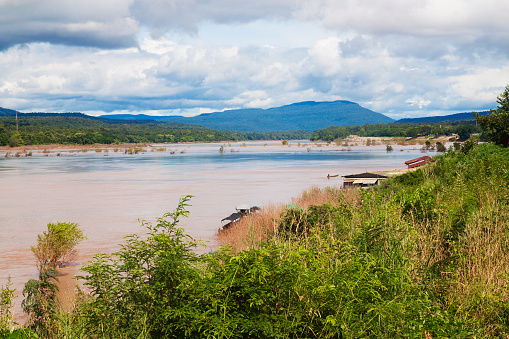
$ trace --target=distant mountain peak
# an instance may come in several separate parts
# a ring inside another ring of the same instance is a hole
[[[223,130],[253,132],[266,132],[300,130],[312,131],[332,126],[358,125],[394,122],[394,120],[382,114],[374,112],[350,101],[340,100],[328,102],[305,101],[267,109],[253,108],[227,110],[222,112],[205,113],[192,117],[175,116],[153,117],[149,119],[164,122],[176,122],[199,125],[209,128]],[[132,120],[137,118],[133,115],[121,115],[109,116],[104,118]]]

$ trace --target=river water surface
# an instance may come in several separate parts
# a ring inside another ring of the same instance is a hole
[[[354,173],[390,170],[404,168],[403,162],[422,155],[419,150],[395,145],[393,153],[387,153],[384,147],[345,147],[308,144],[281,146],[280,142],[267,145],[253,143],[245,145],[237,144],[226,147],[222,155],[218,151],[221,144],[197,144],[165,146],[177,152],[148,152],[128,156],[120,151],[76,153],[61,152],[61,156],[56,155],[57,151],[47,154],[35,151],[32,157],[6,158],[0,150],[0,285],[5,285],[10,275],[17,295],[15,312],[20,313],[21,293],[24,283],[30,279],[37,278],[37,269],[30,247],[36,243],[37,235],[46,230],[46,225],[51,222],[74,222],[80,225],[88,239],[78,246],[80,256],[74,266],[78,267],[99,252],[111,252],[117,249],[126,233],[142,233],[138,217],[151,221],[176,207],[180,196],[191,194],[190,217],[180,223],[192,237],[206,241],[209,250],[215,248],[215,234],[221,225],[220,220],[232,213],[238,204],[248,204],[262,207],[270,203],[290,203],[291,199],[310,186],[339,186],[342,182],[340,177],[327,179],[327,174],[340,176]]]

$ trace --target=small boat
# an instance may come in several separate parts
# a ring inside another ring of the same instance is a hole
[[[225,222],[226,220],[226,223],[222,225],[222,229],[227,229],[232,226],[232,224],[238,221],[239,221],[242,216],[240,213],[232,213],[231,215],[222,219],[221,222]]]
[[[222,226],[223,231],[224,230],[230,228],[234,223],[238,222],[241,218],[245,216],[256,212],[260,210],[261,209],[257,206],[252,206],[245,204],[241,204],[243,205],[238,205],[236,208],[236,212],[231,214],[231,215],[222,219],[221,222],[226,222]]]

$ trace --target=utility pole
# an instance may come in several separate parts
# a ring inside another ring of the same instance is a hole
[[[16,109],[16,126],[17,132],[19,132],[18,125],[18,112]]]

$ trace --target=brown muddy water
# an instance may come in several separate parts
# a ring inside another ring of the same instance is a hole
[[[23,319],[20,305],[23,298],[21,294],[24,284],[30,279],[37,278],[37,268],[30,247],[36,243],[37,235],[46,230],[46,225],[51,222],[74,222],[80,225],[88,239],[78,246],[78,260],[62,270],[60,278],[65,294],[70,291],[76,282],[72,279],[79,271],[79,267],[87,262],[94,253],[115,251],[125,235],[131,233],[142,234],[139,218],[153,221],[167,211],[171,211],[176,207],[180,197],[189,194],[194,196],[190,202],[190,217],[181,221],[181,226],[194,238],[203,240],[208,246],[201,252],[216,249],[215,236],[221,225],[220,220],[235,211],[235,206],[243,203],[262,207],[271,203],[289,203],[305,189],[314,186],[341,186],[341,176],[328,180],[326,175],[344,175],[368,171],[380,171],[405,168],[402,162],[422,155],[419,150],[397,145],[392,153],[387,153],[384,147],[341,147],[292,142],[288,147],[266,142],[226,145],[224,154],[219,153],[220,144],[163,145],[168,151],[153,152],[147,147],[147,152],[131,155],[120,152],[71,152],[67,150],[53,150],[50,154],[34,151],[32,157],[5,157],[6,151],[0,151],[0,285],[6,285],[9,275],[16,290],[15,318],[19,321]]]

